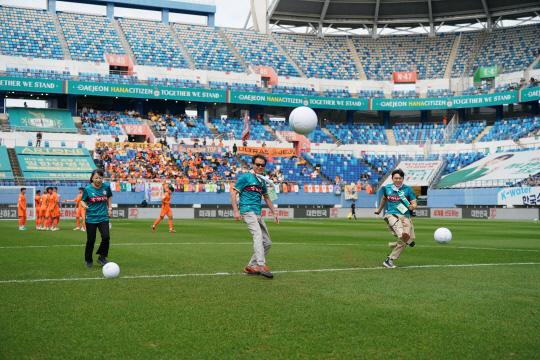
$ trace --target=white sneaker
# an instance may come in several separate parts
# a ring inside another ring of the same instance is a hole
[[[72,230],[81,230],[79,229],[81,228],[77,227]]]
[[[81,231],[86,232],[86,228],[81,228]]]
[[[58,228],[54,228],[50,231],[57,231],[60,229]]]

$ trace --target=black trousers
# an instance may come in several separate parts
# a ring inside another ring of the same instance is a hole
[[[109,221],[105,221],[96,224],[94,223],[86,223],[87,236],[87,240],[85,252],[85,262],[93,262],[92,254],[96,238],[98,228],[101,235],[102,241],[96,253],[97,254],[107,258],[110,242],[109,225]]]

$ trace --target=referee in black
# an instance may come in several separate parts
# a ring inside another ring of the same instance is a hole
[[[351,218],[350,216],[349,220],[352,220],[352,216],[354,216],[355,220],[357,220],[355,212],[356,208],[354,199],[351,206]]]

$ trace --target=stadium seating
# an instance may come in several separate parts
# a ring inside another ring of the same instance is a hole
[[[42,58],[63,60],[64,58],[60,43],[57,35],[55,26],[51,17],[46,10],[18,8],[9,6],[0,8],[0,25],[1,33],[0,42],[3,55],[33,58]]]
[[[461,93],[462,96],[466,96],[475,95],[486,94],[489,92],[489,88],[488,88],[484,86],[472,86],[474,87],[469,87]]]
[[[452,48],[455,35],[442,33],[431,39],[426,35],[404,35],[380,36],[377,40],[367,36],[351,38],[361,60],[364,64],[364,70],[369,80],[391,80],[393,72],[416,72],[419,79],[443,78]]]
[[[529,66],[535,58],[531,49],[536,49],[540,48],[540,24],[532,25],[518,26],[510,28],[495,29],[487,33],[472,69],[470,75],[474,74],[478,68],[496,66],[502,66],[502,73],[509,73],[523,70]]]
[[[327,90],[326,89],[325,94],[327,97],[344,98],[350,98],[352,97],[348,89],[330,89],[332,90]]]
[[[317,124],[317,126],[314,131],[306,136],[310,142],[318,144],[323,143],[335,143]],[[276,131],[292,131],[288,123],[289,122],[272,121],[268,121],[268,124]]]
[[[455,154],[453,153],[441,155],[441,160],[444,159],[447,161],[446,166],[443,170],[443,175],[451,173],[469,165],[472,163],[481,159],[486,155],[486,153],[480,152],[476,153],[472,152],[463,153]]]
[[[225,34],[229,40],[241,55],[248,65],[261,66],[268,66],[273,68],[279,76],[300,77],[300,75],[284,55],[274,43],[268,35],[259,34],[255,32],[233,29],[223,29]]]
[[[82,61],[105,62],[104,54],[124,55],[125,53],[118,38],[110,19],[104,16],[76,14],[70,13],[61,13],[58,16],[65,38],[68,44],[72,59]]]
[[[440,89],[434,90],[428,89],[426,98],[450,97],[454,96],[455,92],[450,89]]]
[[[195,80],[188,80],[169,78],[163,78],[162,77],[160,81],[157,77],[148,77],[149,84],[155,86],[171,87],[186,88],[191,88],[202,89],[203,87],[199,80],[193,81]]]
[[[244,72],[242,67],[221,37],[216,29],[204,26],[181,24],[175,24],[174,27],[188,52],[189,53],[199,69],[227,72]]]
[[[283,86],[274,86],[270,85],[269,88],[272,93],[277,94],[303,95],[308,96],[318,96],[318,94],[313,87],[310,89],[305,87]]]
[[[319,38],[311,35],[307,35],[287,33],[275,33],[276,38],[293,59],[302,69],[308,77],[327,79],[339,79],[354,80],[359,78],[357,69],[345,37],[328,36],[323,38]]]
[[[305,184],[323,183],[321,179],[312,179],[310,176],[312,170],[305,165],[297,164],[300,160],[296,158],[293,159],[284,157],[274,157],[272,161],[267,162],[265,169],[268,173],[274,173],[274,172],[279,164],[281,174],[283,174],[284,180],[289,182],[296,183],[301,186]],[[251,164],[251,156],[247,155],[239,155],[246,163]]]
[[[375,124],[353,124],[333,123],[329,123],[325,126],[334,136],[343,142],[343,144],[375,144],[388,145],[388,139],[387,141],[385,130],[383,126]]]
[[[497,85],[494,92],[496,93],[500,92],[504,92],[508,91],[515,90],[519,89],[520,87],[519,83],[515,82],[512,83],[502,84]]]
[[[444,142],[444,125],[441,123],[431,123],[426,125],[416,124],[399,124],[392,127],[395,138],[398,145],[417,144],[424,144],[429,138],[433,144],[440,144]]]
[[[458,125],[453,135],[449,142],[452,143],[461,143],[470,144],[484,129],[486,125],[486,121],[470,121],[468,122],[463,122]]]
[[[7,67],[6,72],[7,76],[16,77],[24,77],[38,79],[48,79],[67,80],[72,79],[70,71],[46,70],[36,69]]]
[[[192,117],[187,120],[193,120],[194,126],[192,127],[188,126],[186,121],[174,120],[175,126],[166,126],[166,132],[164,135],[176,138],[181,138],[192,139],[197,138],[201,139],[206,138],[215,138],[211,131],[207,126],[202,118]],[[158,132],[160,132],[159,127],[156,123],[154,126]]]
[[[419,94],[417,93],[413,90],[407,91],[400,90],[396,91],[392,91],[392,98],[419,98]]]
[[[336,176],[338,176],[348,183],[354,182],[356,184],[363,173],[367,173],[370,177],[369,184],[372,185],[377,183],[381,176],[359,160],[351,154],[345,155],[341,154],[323,153],[318,154],[307,154],[304,156],[314,167],[318,162],[321,166],[320,171],[331,180],[334,181]]]
[[[360,90],[358,94],[358,98],[385,98],[384,92],[381,90]]]
[[[265,92],[262,88],[255,84],[235,83],[221,82],[213,81],[209,81],[210,89],[221,90],[231,90],[235,91],[254,92]]]
[[[173,68],[189,68],[188,64],[182,55],[180,50],[176,45],[173,38],[168,29],[163,23],[150,21],[127,19],[121,19],[120,22],[122,29],[140,65]]]
[[[111,74],[86,73],[79,72],[79,79],[82,81],[96,82],[107,83],[130,84],[141,84],[136,75]]]
[[[454,61],[451,77],[455,78],[461,76],[465,72],[468,62],[475,59],[469,59],[477,45],[480,33],[479,31],[471,31],[467,32],[461,33],[461,40],[459,44],[458,53]],[[472,71],[468,71],[472,74],[473,76]]]
[[[396,163],[401,159],[395,155],[389,155],[383,154],[381,155],[368,155],[362,156],[363,160],[369,164],[377,169],[381,174],[386,174],[394,168]]]
[[[225,139],[234,140],[242,140],[243,119],[235,119],[231,118],[224,120],[216,118],[211,118],[210,120],[213,125],[217,128],[218,132],[226,135]],[[250,123],[251,128],[250,131],[250,140],[269,141],[273,141],[275,140],[272,136],[264,127],[260,122],[251,120]],[[230,137],[229,134],[231,130],[234,135]]]
[[[520,138],[529,136],[529,133],[533,133],[540,129],[540,122],[538,117],[523,117],[525,118],[513,119],[506,119],[495,122],[489,132],[482,137],[479,141],[484,142],[494,141],[510,139],[517,140]]]

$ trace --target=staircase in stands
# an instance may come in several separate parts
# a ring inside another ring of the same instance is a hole
[[[188,64],[190,69],[195,70],[197,69],[196,65],[193,59],[190,54],[189,54],[182,41],[179,37],[177,31],[173,26],[172,24],[168,26],[172,37],[182,54]]]
[[[56,14],[57,13],[51,13],[51,17],[56,28],[56,32],[61,46],[64,57],[64,60],[72,60],[72,59],[68,44],[65,37],[63,30]]]
[[[392,129],[386,129],[385,131],[387,139],[388,139],[388,145],[391,146],[397,146],[397,143]]]
[[[365,72],[364,68],[358,55],[358,53],[353,42],[351,38],[347,38],[347,42],[352,55],[354,61],[356,65],[359,76],[359,80],[367,80],[367,76]]]
[[[12,170],[15,180],[16,187],[17,186],[23,186],[25,185],[22,172],[17,157],[16,153],[14,148],[8,148],[8,155],[11,165]]]
[[[309,78],[307,76],[300,67],[293,59],[283,48],[279,42],[273,35],[270,31],[267,35],[271,38],[270,39],[287,59],[290,63],[304,79],[305,79]]]
[[[218,33],[236,59],[240,64],[244,70],[247,74],[251,74],[251,70],[240,54],[234,46],[227,37],[222,29],[218,29]]]
[[[323,169],[321,168],[318,172],[321,177],[322,178],[328,182],[332,184],[334,184],[334,181],[329,178],[323,173]],[[306,162],[307,167],[312,171],[310,172],[316,171],[316,170],[315,166],[308,161],[308,160],[303,157],[300,157],[300,159],[304,159]]]
[[[472,142],[474,144],[478,142],[479,142],[480,139],[489,132],[492,127],[493,126],[486,126],[483,130]]]
[[[117,19],[111,19],[111,22],[115,30],[125,52],[131,59],[133,63],[133,65],[139,65],[136,57],[124,33],[121,28],[120,24],[119,24]]]
[[[448,61],[443,78],[450,78],[451,76],[455,60],[459,52],[459,47],[461,40],[461,34],[460,34],[456,36],[455,37],[453,45]]]
[[[3,132],[8,132],[11,130],[9,122],[7,113],[0,113],[0,122],[1,128]]]

